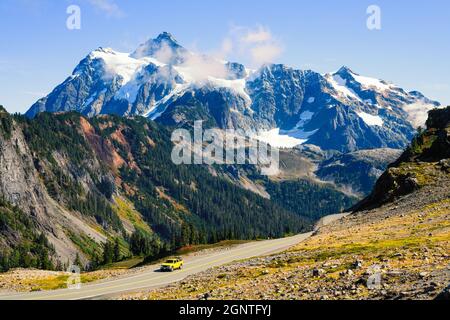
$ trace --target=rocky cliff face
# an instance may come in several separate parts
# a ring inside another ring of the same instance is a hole
[[[73,261],[79,249],[70,239],[66,231],[85,234],[99,242],[105,241],[106,237],[88,224],[80,215],[65,208],[56,202],[49,194],[36,167],[36,160],[28,145],[21,127],[12,117],[2,110],[0,115],[3,123],[10,123],[9,129],[0,135],[0,195],[11,204],[20,208],[32,217],[37,229],[43,232],[55,248],[57,259],[65,263],[68,259]]]
[[[450,107],[443,109],[430,111],[427,123],[427,129],[416,136],[408,148],[395,163],[393,163],[377,182],[371,195],[361,202],[355,209],[362,210],[369,208],[377,207],[387,202],[391,202],[401,196],[409,194],[416,190],[428,185],[440,185],[447,184],[450,180]]]

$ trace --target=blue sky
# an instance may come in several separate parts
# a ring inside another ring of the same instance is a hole
[[[162,31],[170,31],[181,44],[193,50],[209,53],[220,51],[224,43],[237,30],[262,31],[270,36],[269,42],[280,51],[273,55],[273,62],[284,63],[297,68],[314,70],[322,73],[334,71],[344,64],[358,73],[391,81],[408,90],[418,90],[444,104],[450,104],[450,2],[446,0],[412,1],[402,0],[343,0],[339,1],[327,0],[304,1],[298,0],[189,0],[21,0],[0,0],[0,102],[11,112],[23,112],[40,97],[47,94],[70,74],[78,62],[90,52],[100,46],[113,48],[119,51],[130,52],[148,38],[157,36]],[[367,7],[373,3],[381,8],[381,30],[371,31],[366,27]],[[66,29],[67,7],[74,4],[81,8],[81,30],[70,30]],[[251,63],[251,58],[232,50],[228,54],[227,59]]]

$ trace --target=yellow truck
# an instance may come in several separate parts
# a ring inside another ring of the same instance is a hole
[[[161,266],[160,269],[162,271],[169,271],[171,272],[175,270],[182,269],[184,262],[180,257],[176,257],[174,258],[167,259]]]

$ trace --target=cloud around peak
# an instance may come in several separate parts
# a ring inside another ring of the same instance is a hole
[[[259,69],[262,65],[267,64],[274,63],[276,58],[279,57],[283,50],[283,46],[267,27],[258,25],[254,27],[231,26],[220,47],[215,50],[211,50],[209,54],[204,54],[193,49],[189,50],[184,47],[177,42],[175,37],[167,32],[163,32],[155,38],[151,38],[137,48],[130,56],[136,59],[140,59],[146,57],[152,57],[161,63],[175,66],[177,71],[181,73],[183,78],[189,81],[201,83],[213,79],[236,79],[236,77],[243,77],[242,74],[237,75],[235,70],[231,70],[228,61],[241,61],[252,69]]]
[[[284,49],[284,47],[280,40],[275,37],[270,30],[270,29],[261,25],[257,25],[256,27],[234,26],[230,28],[228,36],[223,40],[222,44],[223,54],[227,56],[233,53],[238,55],[238,58],[247,60],[252,67],[257,68],[266,63],[272,63],[280,56]]]

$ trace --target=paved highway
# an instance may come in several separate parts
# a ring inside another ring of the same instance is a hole
[[[95,283],[89,284],[83,284],[80,289],[63,289],[51,291],[46,291],[4,295],[0,295],[0,300],[65,300],[96,299],[110,297],[123,293],[162,287],[174,282],[180,281],[190,275],[202,272],[212,267],[223,265],[234,261],[258,256],[262,256],[282,251],[310,237],[312,233],[306,233],[297,235],[292,237],[279,239],[253,242],[232,247],[226,250],[206,253],[202,255],[188,256],[184,258],[185,264],[184,268],[170,273],[158,272],[159,265],[150,265],[138,273],[131,275]],[[329,223],[341,217],[342,215],[327,216],[326,223]]]

